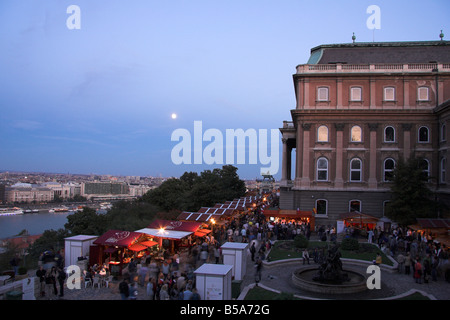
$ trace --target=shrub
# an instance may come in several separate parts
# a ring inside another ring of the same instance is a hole
[[[307,238],[303,235],[299,234],[301,235],[297,235],[294,239],[294,246],[297,248],[307,248],[309,244],[309,242]]]
[[[357,239],[351,238],[344,238],[342,241],[341,246],[343,250],[346,250],[355,251],[359,249],[359,243]]]

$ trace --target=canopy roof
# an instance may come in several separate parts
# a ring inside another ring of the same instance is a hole
[[[375,223],[380,219],[376,217],[356,211],[352,211],[352,212],[341,213],[339,216],[341,220],[344,220],[355,219],[356,222],[369,223]]]
[[[427,218],[429,219],[423,218],[418,218],[417,221],[419,225],[423,228],[443,228],[450,229],[450,219],[435,219]]]
[[[145,229],[156,229],[158,230],[163,229],[167,231],[174,231],[195,232],[202,224],[203,223],[195,222],[164,220],[155,220]]]
[[[159,229],[151,228],[144,228],[139,230],[135,232],[139,232],[152,236],[167,239],[179,240],[193,233],[194,232],[186,231],[179,231],[167,229],[157,228]]]
[[[127,247],[134,243],[143,233],[118,230],[109,230],[101,236],[96,239],[93,243],[99,245],[107,245],[114,246]]]
[[[312,213],[311,211],[291,210],[272,210],[266,209],[262,212],[264,216],[269,217],[274,217],[292,219],[308,217],[312,217]]]

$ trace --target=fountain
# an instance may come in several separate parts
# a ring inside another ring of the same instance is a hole
[[[367,290],[366,279],[364,275],[355,271],[347,270],[343,270],[341,259],[341,254],[339,250],[339,246],[337,244],[328,251],[328,256],[320,263],[319,268],[315,267],[300,268],[292,274],[292,282],[298,288],[313,292],[327,294],[341,294],[361,292]]]

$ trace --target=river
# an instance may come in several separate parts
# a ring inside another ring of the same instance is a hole
[[[48,210],[54,207],[48,205],[40,206],[31,207],[31,209],[39,209],[39,213],[30,213],[15,215],[0,216],[0,239],[16,236],[16,235],[26,228],[30,235],[37,235],[41,234],[46,230],[54,229],[52,230],[64,229],[64,226],[67,222],[67,216],[73,214],[73,211],[61,212],[53,213]],[[98,204],[76,203],[70,207],[83,206],[87,206],[95,210],[100,214],[106,213],[106,210],[100,209]],[[29,207],[21,209],[30,209]]]

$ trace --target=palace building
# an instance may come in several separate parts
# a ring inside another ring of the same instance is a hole
[[[292,121],[284,121],[281,130],[283,144],[282,165],[282,175],[280,183],[280,209],[291,210],[316,210],[316,225],[334,224],[342,215],[355,211],[379,218],[383,217],[386,203],[390,200],[390,180],[397,161],[402,158],[406,160],[412,156],[423,157],[423,166],[430,178],[430,189],[434,191],[438,200],[450,204],[450,173],[448,148],[450,144],[450,137],[446,128],[450,126],[450,41],[358,43],[321,45],[312,49],[308,62],[297,66],[293,79],[296,103],[295,109],[291,110]]]

